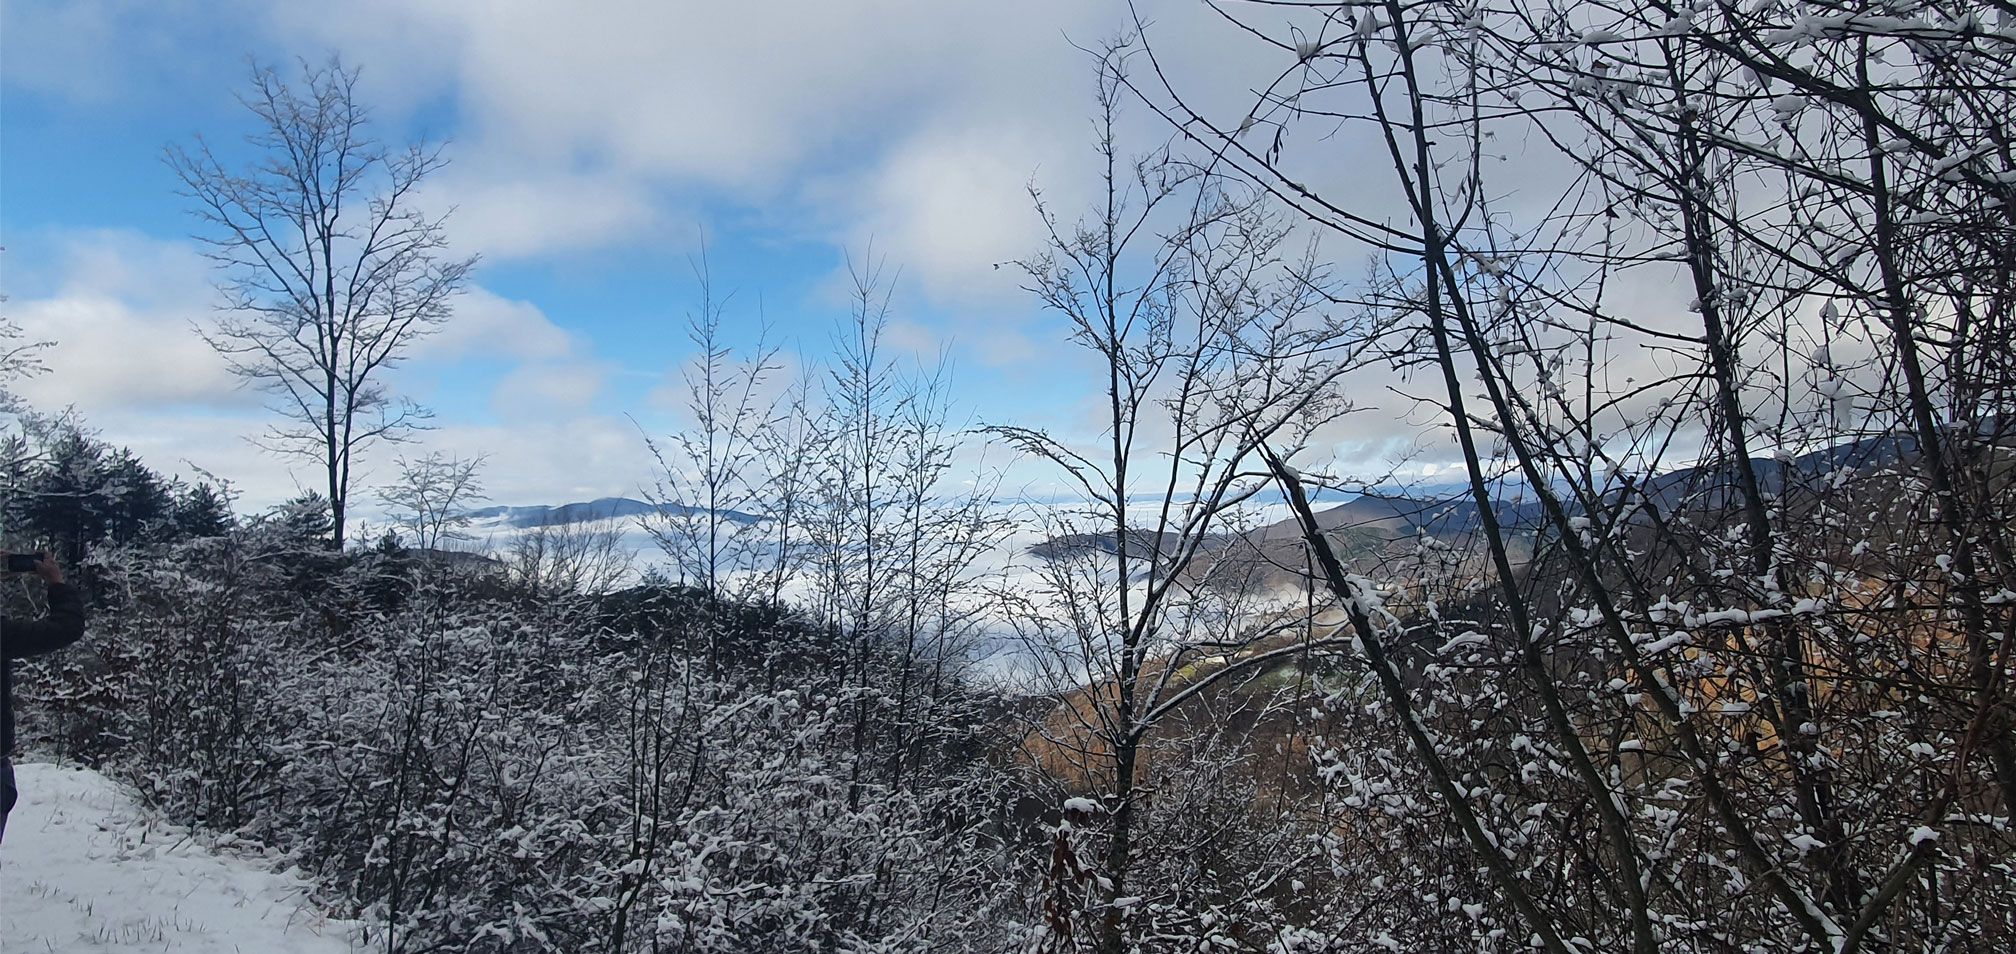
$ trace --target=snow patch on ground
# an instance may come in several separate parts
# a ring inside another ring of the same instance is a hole
[[[130,794],[98,772],[30,762],[16,767],[21,799],[8,818],[0,853],[0,950],[28,952],[59,951],[196,954],[348,954],[357,924],[326,918],[306,899],[312,885],[302,877],[271,871],[261,859],[207,849],[185,829],[160,822],[138,806]]]

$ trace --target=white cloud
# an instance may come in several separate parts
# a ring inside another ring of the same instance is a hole
[[[52,243],[59,248],[53,275],[29,276],[20,284],[54,288],[49,294],[9,302],[9,315],[20,323],[28,340],[55,342],[42,356],[48,372],[19,382],[14,389],[36,407],[52,409],[74,405],[89,418],[127,409],[200,406],[241,407],[256,405],[260,398],[242,389],[225,362],[201,340],[194,327],[212,318],[215,295],[207,282],[208,264],[190,243],[158,241],[131,232],[93,231],[54,236]]]
[[[504,0],[358,0],[333,17],[321,6],[276,0],[164,1],[80,0],[51,11],[30,3],[10,6],[8,75],[71,87],[112,84],[123,97],[155,87],[197,88],[189,59],[227,62],[205,67],[201,81],[213,99],[242,72],[227,56],[189,57],[180,47],[261,40],[269,60],[339,51],[363,72],[362,93],[385,123],[452,138],[452,164],[430,184],[423,208],[458,208],[450,227],[458,246],[501,260],[664,241],[709,204],[798,205],[765,220],[803,237],[855,244],[874,235],[934,298],[952,302],[1015,295],[1013,279],[993,272],[991,264],[1031,253],[1035,221],[1022,188],[1036,173],[1070,218],[1072,185],[1090,179],[1091,56],[1084,52],[1132,23],[1126,4],[1055,0],[1006,5],[874,0],[842,4],[802,0],[756,5],[667,3],[657,0],[557,4]],[[1159,50],[1228,79],[1205,89],[1213,101],[1244,94],[1256,44],[1199,7],[1152,10]],[[1158,139],[1160,122],[1136,106],[1127,121]]]
[[[797,0],[751,6],[624,0],[571,5],[491,0],[358,0],[337,17],[318,6],[272,0],[230,0],[181,16],[220,33],[260,32],[287,54],[315,60],[334,49],[363,71],[362,93],[385,124],[452,138],[451,163],[428,184],[421,208],[457,210],[449,229],[458,246],[498,261],[667,243],[710,207],[755,206],[767,228],[856,248],[872,237],[934,301],[956,304],[1017,299],[1016,276],[991,266],[1034,252],[1039,232],[1024,187],[1036,175],[1065,218],[1074,218],[1095,171],[1090,141],[1092,58],[1082,50],[1126,29],[1131,16],[1125,4],[1040,0],[1019,4],[962,4],[917,0],[867,0],[845,4]],[[172,75],[180,89],[194,81],[172,56],[154,55],[155,14],[135,19],[147,4],[84,0],[65,15],[13,15],[14,50],[59,46],[86,35],[94,49],[149,52],[121,73],[122,95]],[[1168,53],[1229,71],[1255,59],[1203,9],[1155,9],[1155,36]],[[1127,117],[1145,147],[1168,132],[1138,106]],[[68,84],[54,62],[34,72]]]
[[[526,301],[505,299],[482,287],[471,287],[455,299],[452,317],[435,333],[418,340],[411,353],[418,360],[446,361],[469,357],[507,357],[525,360],[562,358],[575,354],[578,344],[572,335],[552,323],[538,306]]]
[[[707,197],[751,204],[806,203],[790,225],[815,238],[889,234],[918,257],[912,274],[945,291],[973,277],[969,254],[988,262],[1027,250],[1008,236],[1026,233],[1030,213],[1020,189],[1039,165],[1083,164],[1078,134],[1089,102],[1090,60],[1066,40],[1093,43],[1125,23],[1125,7],[1051,0],[1015,5],[874,0],[858,3],[787,2],[752,6],[616,2],[559,5],[482,0],[363,0],[341,18],[289,3],[268,7],[267,29],[294,48],[336,47],[365,69],[365,93],[405,111],[445,92],[456,103],[455,164],[441,174],[433,193],[455,207],[457,240],[499,259],[657,239],[684,211],[665,200]],[[902,208],[866,215],[861,192],[904,199]],[[1032,140],[1032,128],[1067,132],[1058,143]]]
[[[1019,287],[1022,271],[1012,263],[1037,251],[1044,236],[1028,190],[1031,174],[1057,145],[1041,136],[1007,126],[960,130],[934,130],[894,149],[864,192],[851,244],[862,245],[872,240],[879,251],[904,267],[933,299],[957,303],[1025,296]]]
[[[666,217],[660,201],[643,183],[620,176],[595,176],[539,169],[502,168],[493,160],[452,163],[435,178],[416,202],[416,207],[431,210],[453,207],[446,229],[459,249],[477,252],[492,259],[510,259],[634,242],[654,236]]]
[[[1054,349],[1041,348],[1024,327],[997,323],[979,331],[975,338],[972,349],[984,363],[994,367],[1011,367],[1039,360],[1055,360]]]
[[[101,438],[117,446],[130,448],[155,471],[195,480],[197,468],[229,481],[240,496],[237,507],[240,513],[256,513],[311,489],[326,493],[326,476],[320,465],[300,457],[276,455],[245,438],[263,434],[276,419],[252,409],[241,415],[176,414],[172,416],[129,408],[87,417],[84,424],[98,431]]]
[[[0,35],[6,53],[0,60],[7,82],[86,103],[104,102],[140,92],[158,92],[158,84],[140,79],[152,64],[167,56],[175,56],[192,23],[199,21],[211,7],[197,0],[67,0],[61,3],[9,2],[4,7],[5,30]],[[182,69],[208,69],[210,64],[177,65]]]
[[[899,318],[891,321],[883,328],[882,347],[915,356],[915,362],[927,366],[935,364],[946,342],[930,328],[915,322]]]
[[[516,421],[528,419],[547,420],[574,415],[587,410],[606,389],[610,368],[601,362],[570,360],[523,365],[507,374],[496,386],[492,395],[492,408],[499,416]]]
[[[56,344],[43,355],[48,372],[20,382],[15,389],[37,407],[75,406],[88,413],[132,407],[171,405],[236,405],[251,401],[222,361],[191,329],[189,312],[138,311],[116,299],[100,295],[78,295],[22,303],[12,311],[31,340],[53,340]]]
[[[212,265],[195,242],[179,239],[163,240],[133,230],[95,229],[60,232],[36,238],[57,251],[50,275],[42,276],[42,284],[60,286],[65,294],[97,294],[120,298],[141,307],[178,307],[207,310],[216,304]]]
[[[473,383],[456,366],[468,358],[502,358],[514,365],[492,384],[489,409],[495,414],[515,421],[529,419],[548,421],[583,414],[606,392],[615,364],[590,357],[586,341],[552,323],[540,308],[530,302],[506,299],[480,286],[469,289],[456,300],[454,315],[438,332],[419,340],[412,352],[413,362],[400,376],[423,389],[444,378],[452,378],[458,387]]]

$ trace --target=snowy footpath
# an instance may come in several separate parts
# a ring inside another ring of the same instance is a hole
[[[42,954],[73,951],[280,954],[349,954],[353,924],[324,918],[306,899],[309,883],[294,874],[275,873],[261,858],[207,849],[186,831],[149,817],[126,791],[97,772],[32,762],[16,766],[21,798],[8,820],[0,850],[0,954]]]

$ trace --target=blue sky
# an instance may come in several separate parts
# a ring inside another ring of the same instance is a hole
[[[897,274],[889,344],[923,363],[950,358],[962,416],[1074,431],[1097,380],[1005,264],[1038,249],[1042,234],[1025,189],[1033,180],[1068,218],[1092,198],[1091,61],[1081,50],[1128,22],[1124,3],[1051,0],[1011,5],[910,0],[742,5],[655,2],[547,4],[461,0],[361,0],[339,6],[272,0],[84,0],[56,5],[10,0],[0,12],[0,279],[9,314],[36,337],[56,339],[48,373],[17,388],[43,410],[74,404],[89,424],[170,472],[202,467],[236,480],[249,508],[267,505],[316,482],[312,471],[245,443],[269,419],[189,330],[209,317],[216,298],[162,148],[200,134],[231,149],[251,118],[232,97],[247,87],[247,56],[276,64],[337,54],[364,71],[361,87],[384,140],[447,139],[452,164],[429,182],[424,207],[457,209],[447,228],[457,250],[484,258],[447,331],[417,347],[395,383],[437,411],[437,427],[404,452],[488,453],[491,498],[515,506],[635,492],[650,476],[640,433],[678,426],[669,394],[692,351],[682,324],[699,300],[691,264],[702,242],[732,340],[749,343],[764,324],[800,367],[818,364],[845,309],[846,262],[874,255]],[[1190,3],[1154,7],[1163,49],[1231,72],[1247,53]],[[1126,133],[1144,149],[1168,134],[1137,110]],[[378,454],[365,484],[390,476],[389,452]]]

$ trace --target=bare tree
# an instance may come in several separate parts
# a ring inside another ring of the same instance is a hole
[[[23,406],[20,400],[6,385],[13,380],[32,376],[47,370],[41,360],[41,352],[52,346],[52,341],[23,341],[24,333],[20,326],[11,318],[0,316],[0,412],[18,412]],[[0,303],[6,299],[0,296]]]
[[[424,551],[438,550],[443,542],[464,537],[460,530],[469,524],[468,505],[485,498],[478,474],[485,462],[484,456],[466,459],[445,456],[437,451],[416,460],[399,459],[400,475],[398,480],[378,489],[379,499],[394,511],[394,518],[399,526],[411,533],[415,547]]]
[[[1344,326],[1329,314],[1323,279],[1260,195],[1160,147],[1130,162],[1117,135],[1130,45],[1110,44],[1098,57],[1099,202],[1080,222],[1065,223],[1036,196],[1049,235],[1045,250],[1023,263],[1032,293],[1069,324],[1072,341],[1091,355],[1102,390],[1096,445],[1018,426],[989,429],[1028,454],[1054,465],[1084,503],[1057,515],[1022,626],[1026,664],[1059,704],[1024,739],[1025,753],[1070,799],[1066,811],[1084,816],[1060,830],[1044,950],[1121,954],[1153,937],[1213,933],[1191,918],[1193,907],[1213,903],[1163,876],[1180,841],[1164,836],[1174,816],[1150,811],[1160,797],[1177,799],[1183,783],[1160,784],[1175,760],[1206,749],[1161,730],[1178,713],[1207,700],[1213,691],[1299,654],[1337,644],[1296,640],[1297,624],[1263,609],[1248,564],[1211,557],[1241,526],[1242,510],[1266,486],[1256,453],[1268,440],[1294,446],[1350,408],[1332,383],[1348,362],[1337,348]]]
[[[781,370],[778,349],[759,339],[751,352],[738,358],[723,338],[721,325],[726,298],[716,298],[704,248],[692,263],[700,294],[699,308],[687,320],[688,339],[698,350],[693,364],[683,375],[690,426],[662,442],[646,438],[660,472],[656,485],[645,494],[656,510],[644,526],[677,567],[681,581],[705,590],[710,600],[746,598],[771,583],[774,575],[762,572],[775,564],[766,558],[771,529],[763,519],[775,503],[775,484],[765,465],[789,466],[789,461],[769,454],[763,438],[782,418],[770,388]]]
[[[313,460],[324,468],[333,525],[329,546],[341,548],[356,454],[375,440],[397,440],[423,423],[425,410],[387,393],[382,373],[402,360],[416,339],[437,329],[449,316],[451,298],[463,287],[476,259],[449,257],[443,216],[430,216],[413,207],[417,187],[446,162],[439,147],[421,141],[392,149],[371,136],[369,110],[355,99],[359,72],[334,57],[320,67],[303,63],[301,85],[291,85],[270,67],[253,66],[251,92],[240,100],[259,120],[247,142],[264,154],[241,172],[230,169],[200,136],[191,149],[172,144],[164,154],[207,232],[200,237],[222,275],[223,317],[202,335],[239,376],[273,396],[272,408],[287,421],[270,429],[261,446]]]
[[[547,523],[530,529],[512,539],[502,556],[507,574],[535,601],[544,602],[563,597],[600,596],[633,579],[634,557],[623,541],[620,527],[590,523]]]
[[[819,383],[812,417],[789,425],[815,438],[810,458],[778,473],[798,469],[805,500],[795,506],[812,612],[845,648],[845,672],[862,691],[852,708],[856,776],[850,777],[849,799],[861,799],[872,785],[901,785],[965,704],[942,693],[968,663],[982,557],[1003,529],[992,513],[993,482],[980,473],[964,492],[951,489],[962,446],[962,433],[949,426],[949,370],[943,365],[907,373],[885,338],[895,277],[871,249],[858,264],[850,259],[852,306],[835,331],[835,361]]]

